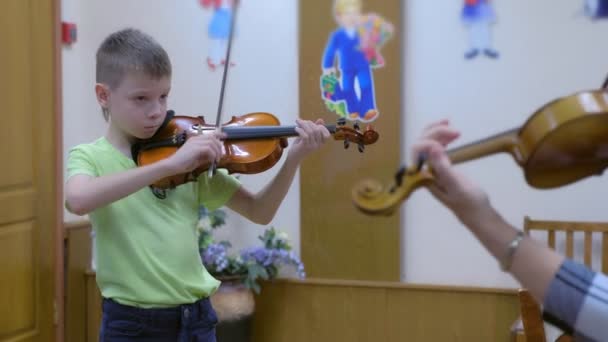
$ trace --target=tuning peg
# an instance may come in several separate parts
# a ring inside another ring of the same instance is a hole
[[[401,186],[405,174],[406,168],[406,166],[402,166],[397,172],[395,175],[395,184],[392,188],[391,186],[390,192],[393,193],[396,189],[397,187]]]
[[[344,126],[346,124],[346,120],[345,118],[341,118],[337,120],[337,124],[340,126]]]
[[[426,153],[422,153],[419,155],[418,162],[416,170],[419,171],[422,169],[422,165],[423,166],[427,159],[427,157]]]
[[[363,153],[365,149],[365,145],[363,143],[359,143],[358,146],[358,148],[359,152]]]
[[[347,136],[344,141],[344,148],[346,149],[350,148],[349,147],[350,142]]]
[[[353,126],[356,131],[359,132],[360,132],[360,127],[358,122],[355,122],[354,126]]]

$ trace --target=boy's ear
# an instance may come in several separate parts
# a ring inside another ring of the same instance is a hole
[[[100,104],[102,108],[107,108],[108,106],[109,94],[109,89],[106,84],[98,83],[95,86],[95,91],[98,103]]]

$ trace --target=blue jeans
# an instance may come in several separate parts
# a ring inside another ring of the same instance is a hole
[[[217,316],[208,298],[202,299],[192,304],[187,304],[172,308],[146,309],[133,307],[120,304],[110,299],[103,298],[102,319],[99,342],[119,342],[134,341],[157,342],[216,342],[215,329],[217,322]]]

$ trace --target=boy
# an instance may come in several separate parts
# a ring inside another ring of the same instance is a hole
[[[208,298],[220,285],[203,267],[198,251],[196,232],[199,204],[211,210],[225,205],[256,223],[265,224],[270,222],[287,192],[300,162],[309,153],[319,148],[330,135],[322,123],[297,120],[299,138],[292,144],[284,164],[276,177],[259,193],[253,194],[242,188],[237,180],[221,169],[210,179],[205,171],[197,181],[183,184],[168,192],[165,199],[156,198],[147,185],[170,175],[192,171],[202,164],[221,159],[222,150],[221,135],[216,133],[191,138],[169,158],[139,168],[132,159],[130,149],[135,140],[150,138],[165,120],[171,80],[171,64],[165,50],[151,37],[137,30],[125,29],[112,34],[103,41],[97,52],[97,59],[95,92],[105,118],[109,123],[106,134],[92,143],[78,145],[69,152],[66,188],[66,209],[78,215],[89,214],[96,238],[97,283],[104,299],[100,341],[215,341],[215,325],[217,319]]]

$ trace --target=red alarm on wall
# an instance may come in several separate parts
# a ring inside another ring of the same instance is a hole
[[[65,44],[71,44],[75,42],[77,38],[77,32],[76,23],[62,22],[62,42]]]

